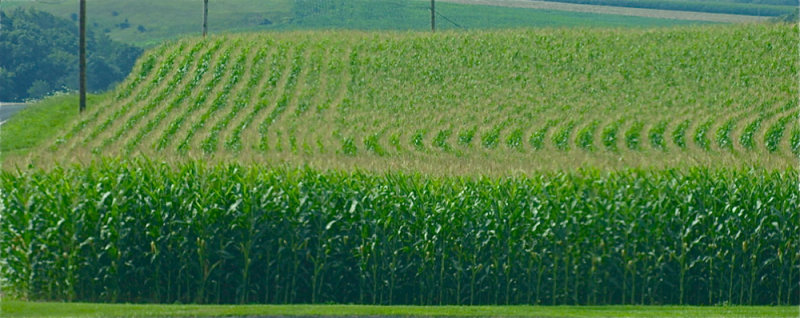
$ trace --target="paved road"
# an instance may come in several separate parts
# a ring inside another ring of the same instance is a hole
[[[0,124],[3,123],[20,110],[24,108],[26,104],[18,103],[6,103],[0,102]]]

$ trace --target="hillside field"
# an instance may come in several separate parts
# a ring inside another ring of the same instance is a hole
[[[800,149],[800,129],[797,125],[796,29],[786,25],[696,27],[644,30],[544,30],[425,34],[415,33],[307,32],[215,37],[183,40],[153,49],[142,58],[131,76],[103,101],[94,104],[66,130],[26,157],[8,158],[9,162],[89,162],[91,158],[139,154],[154,158],[275,163],[292,162],[327,168],[355,166],[370,170],[407,169],[432,173],[554,170],[584,167],[682,167],[687,165],[791,167]]]

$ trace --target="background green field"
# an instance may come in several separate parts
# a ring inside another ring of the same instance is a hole
[[[326,1],[294,0],[239,0],[213,1],[209,2],[209,28],[212,33],[263,30],[327,29],[392,30],[429,30],[429,3],[421,0],[330,0]],[[160,1],[156,0],[122,1],[116,0],[98,0],[90,3],[87,9],[91,29],[97,32],[106,32],[115,40],[146,47],[155,45],[166,39],[174,39],[182,35],[200,33],[202,2],[187,0]],[[556,26],[635,27],[652,26],[663,26],[698,22],[593,14],[440,3],[437,7],[443,16],[439,18],[439,28],[444,29],[477,29],[519,27]],[[31,7],[47,11],[62,17],[75,19],[78,7],[73,1],[59,0],[43,2],[11,1],[6,0],[1,4],[5,8],[10,9],[18,6]]]
[[[561,2],[583,4],[617,6],[654,9],[706,12],[764,16],[777,16],[793,14],[797,11],[797,2],[792,0],[679,0],[550,0],[556,2]]]

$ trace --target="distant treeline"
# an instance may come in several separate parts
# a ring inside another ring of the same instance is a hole
[[[56,17],[49,13],[32,9],[27,10],[17,9],[8,14],[0,12],[0,57],[0,101],[18,101],[45,96],[55,91],[78,89],[78,28],[75,22]],[[113,41],[106,35],[101,33],[87,32],[88,58],[88,88],[92,91],[102,91],[126,77],[142,50],[138,48]]]
[[[620,6],[627,7],[668,10],[695,11],[701,12],[735,14],[765,16],[779,16],[788,15],[797,10],[796,6],[798,2],[785,0],[758,0],[750,1],[746,0],[716,1],[658,0],[547,0],[549,1],[569,3],[597,5]]]

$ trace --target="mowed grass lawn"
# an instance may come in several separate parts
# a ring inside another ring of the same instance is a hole
[[[0,314],[4,317],[157,317],[268,316],[425,316],[478,317],[798,317],[800,310],[795,306],[765,307],[737,307],[643,306],[371,306],[349,305],[166,305],[100,304],[74,303],[46,303],[15,301],[3,301]]]

